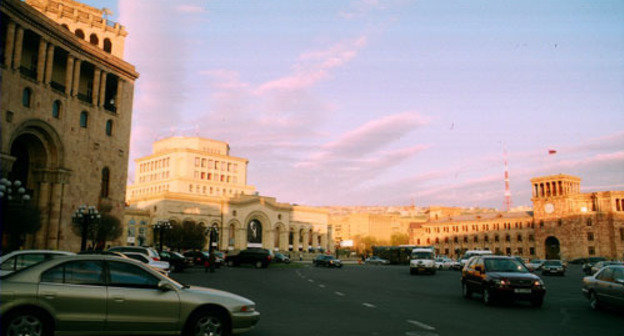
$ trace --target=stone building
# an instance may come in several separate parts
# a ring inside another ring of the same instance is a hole
[[[417,221],[424,221],[423,216],[401,216],[398,214],[382,214],[360,213],[353,213],[342,215],[330,215],[329,221],[334,230],[334,238],[337,242],[353,240],[356,245],[358,239],[366,237],[373,238],[383,245],[390,245],[392,235],[407,235],[410,227],[410,223]]]
[[[27,247],[78,250],[81,240],[73,234],[70,228],[72,214],[80,204],[93,205],[119,219],[123,217],[134,84],[138,76],[134,66],[123,60],[124,39],[127,34],[123,26],[105,19],[102,11],[71,0],[2,0],[0,4],[0,69],[2,94],[0,98],[0,108],[2,124],[0,155],[2,174],[10,179],[24,182],[35,203],[42,211],[42,228],[27,240]]]
[[[559,258],[570,259],[591,256],[604,256],[610,258],[624,258],[624,191],[613,191],[584,193],[580,192],[580,178],[562,174],[531,179],[533,194],[533,212],[510,212],[463,216],[450,216],[443,218],[433,219],[421,224],[413,224],[410,230],[410,243],[416,245],[434,245],[438,253],[455,256],[468,249],[487,249],[503,254],[510,254],[533,258]]]
[[[253,186],[247,185],[247,159],[229,156],[229,147],[227,143],[196,137],[174,137],[155,142],[153,146],[153,154],[136,160],[136,172],[135,183],[128,187],[127,201],[131,207],[145,211],[151,225],[163,219],[173,223],[194,222],[206,227],[216,227],[220,237],[216,247],[221,250],[239,250],[251,247],[260,247],[283,251],[306,251],[332,250],[332,230],[328,223],[328,214],[324,210],[278,202],[272,197],[258,196]],[[129,212],[124,222],[129,223],[129,216],[135,216],[134,212]],[[154,244],[151,240],[146,244]]]

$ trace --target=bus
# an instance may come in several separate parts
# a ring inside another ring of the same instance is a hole
[[[405,245],[398,246],[372,246],[373,255],[389,260],[391,264],[397,264],[408,265],[410,261],[410,257],[413,249],[418,248],[422,248],[431,249],[435,254],[435,250],[434,246],[427,246]]]

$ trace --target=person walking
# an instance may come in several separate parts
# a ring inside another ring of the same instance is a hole
[[[215,271],[216,257],[214,251],[209,254],[208,261],[209,265],[210,273],[214,273]]]

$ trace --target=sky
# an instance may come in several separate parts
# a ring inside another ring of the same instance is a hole
[[[240,1],[82,0],[96,7],[113,9],[112,19],[126,26],[125,60],[135,65],[140,77],[135,84],[130,155],[129,182],[134,180],[134,159],[150,154],[153,141],[171,136],[200,136],[229,142],[232,155],[249,159],[248,183],[255,186],[261,195],[275,197],[281,202],[314,205],[428,205],[504,207],[504,152],[507,152],[513,206],[531,205],[530,177],[563,173],[582,177],[582,192],[624,189],[624,1],[333,1]]]

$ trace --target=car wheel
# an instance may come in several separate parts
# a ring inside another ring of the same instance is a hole
[[[531,305],[534,307],[538,308],[542,306],[543,304],[543,297],[537,297],[539,298],[535,298],[531,299]]]
[[[258,261],[255,263],[255,267],[258,268],[262,268],[263,266],[263,265],[262,261]]]
[[[186,332],[182,335],[187,336],[202,336],[206,335],[221,336],[229,336],[231,334],[227,318],[221,313],[209,310],[205,310],[192,315],[189,321]]]
[[[601,306],[601,304],[596,295],[594,291],[592,291],[590,292],[589,303],[591,309],[596,310],[600,310]]]
[[[231,260],[227,262],[228,267],[234,267],[235,265],[234,261]]]
[[[9,335],[12,336],[49,336],[53,335],[52,324],[47,316],[37,311],[19,311],[10,315],[6,321],[3,321],[2,330],[2,335],[5,336]]]
[[[491,289],[485,288],[483,291],[483,302],[487,305],[493,305],[494,301],[494,299],[490,290]]]
[[[436,273],[436,269],[434,269],[436,268],[432,269],[430,273],[432,274],[430,275],[435,275]]]
[[[462,284],[462,294],[464,298],[469,299],[470,299],[472,295],[472,291],[469,288],[467,284],[463,283]]]

